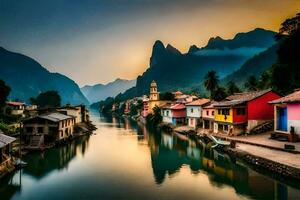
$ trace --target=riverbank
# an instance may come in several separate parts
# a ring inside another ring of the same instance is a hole
[[[292,180],[300,181],[300,152],[297,150],[300,148],[300,144],[294,143],[288,145],[296,145],[295,150],[286,150],[284,147],[285,142],[273,141],[269,141],[267,134],[261,134],[263,135],[247,136],[231,137],[218,135],[214,135],[214,136],[224,140],[236,142],[235,148],[228,147],[224,149],[224,152],[228,154],[232,159],[239,159],[253,167],[254,170],[262,171],[266,172],[267,171],[269,175],[278,177],[278,175],[283,179],[288,178]],[[184,126],[180,127],[175,127],[164,124],[160,126],[172,133],[180,134],[190,138],[195,138],[199,140],[203,140],[204,134],[199,134],[194,130],[188,127]]]

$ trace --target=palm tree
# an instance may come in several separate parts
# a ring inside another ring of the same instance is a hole
[[[234,95],[232,94],[237,93],[241,92],[240,88],[232,81],[229,81],[227,84],[227,91],[228,95]]]
[[[204,78],[205,78],[204,85],[206,89],[206,90],[210,91],[211,97],[213,93],[218,87],[219,79],[219,78],[216,72],[217,71],[209,71]]]
[[[250,91],[256,91],[258,88],[258,82],[255,76],[251,75],[253,76],[250,76],[247,80],[245,84],[245,88],[247,88],[249,92]]]

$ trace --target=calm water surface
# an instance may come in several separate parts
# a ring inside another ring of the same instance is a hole
[[[300,199],[300,190],[296,188],[300,183],[283,183],[258,173],[238,161],[234,162],[227,156],[205,147],[201,144],[174,135],[162,133],[155,133],[148,130],[142,125],[128,120],[113,118],[101,117],[96,113],[92,113],[92,118],[98,129],[95,135],[78,140],[69,145],[44,152],[27,155],[24,159],[30,165],[21,171],[4,180],[0,181],[0,200],[11,199],[17,200],[54,199],[163,199],[226,199],[230,200],[241,199],[283,199]]]

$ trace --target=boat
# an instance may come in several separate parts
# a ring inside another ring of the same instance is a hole
[[[229,146],[230,146],[230,142],[229,141],[225,141],[220,139],[218,139],[215,137],[211,135],[209,135],[208,138],[211,139],[212,142],[215,143],[212,147],[213,148],[219,147],[223,148]]]

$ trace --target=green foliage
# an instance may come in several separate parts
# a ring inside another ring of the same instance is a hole
[[[227,94],[229,95],[233,95],[233,94],[241,92],[240,88],[232,81],[229,81],[227,84]]]
[[[166,92],[164,93],[160,93],[159,98],[160,96],[160,100],[168,100],[172,101],[176,99],[175,98],[174,94],[173,94],[170,92]]]
[[[270,71],[266,71],[262,73],[258,81],[258,88],[262,90],[265,89],[272,88],[271,79],[271,75]]]
[[[209,71],[204,78],[205,79],[204,81],[204,85],[206,89],[206,90],[210,91],[211,95],[211,97],[213,93],[218,89],[219,79],[218,75],[217,75],[216,71]]]
[[[271,82],[275,90],[283,94],[287,94],[291,92],[296,88],[300,88],[300,69],[299,71],[300,61],[299,53],[300,51],[300,12],[295,17],[288,19],[284,22],[282,24],[280,29],[279,34],[283,35],[284,34],[288,34],[282,40],[279,47],[278,52],[278,59],[277,63],[272,66],[271,75]]]
[[[212,99],[216,101],[219,101],[224,100],[227,96],[226,89],[222,87],[218,87],[215,91],[213,91],[212,95]]]
[[[258,90],[258,82],[255,76],[251,75],[253,76],[248,77],[247,81],[245,83],[245,88],[249,91],[254,91]]]
[[[147,125],[154,127],[158,125],[158,124],[162,122],[161,109],[157,106],[156,105],[153,109],[153,113],[147,115],[146,119]]]
[[[35,98],[30,98],[32,103],[35,103],[38,107],[43,108],[55,107],[59,107],[61,104],[61,98],[57,91],[46,91],[48,92],[41,93]]]
[[[4,107],[7,100],[7,98],[11,90],[10,87],[6,85],[6,83],[2,80],[0,80],[0,110]]]
[[[137,105],[132,104],[130,107],[130,112],[128,113],[132,116],[136,116],[138,114],[138,110],[136,106]]]

